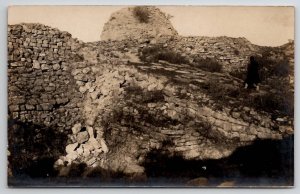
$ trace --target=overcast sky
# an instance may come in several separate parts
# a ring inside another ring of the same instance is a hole
[[[214,7],[192,6],[157,6],[164,12],[173,16],[170,20],[180,35],[187,36],[218,36],[245,37],[255,44],[269,46],[278,46],[288,42],[288,39],[294,39],[294,11],[293,7]],[[86,42],[95,41],[100,40],[100,36],[104,23],[107,22],[112,13],[122,8],[122,6],[14,6],[9,8],[8,15],[8,24],[15,24],[25,22],[37,22],[69,32],[75,37]]]

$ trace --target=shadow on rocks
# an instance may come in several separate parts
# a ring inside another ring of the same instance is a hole
[[[160,150],[153,150],[148,154],[144,163],[145,170],[147,178],[158,184],[162,182],[165,184],[172,186],[215,186],[222,185],[223,182],[230,181],[232,186],[242,186],[257,185],[266,186],[277,185],[288,186],[293,185],[294,177],[294,151],[293,147],[294,143],[294,138],[291,136],[281,140],[257,140],[251,145],[239,148],[229,157],[217,160],[186,160],[180,155],[175,155],[171,156]]]
[[[45,126],[27,122],[26,123],[16,120],[8,119],[8,130],[9,154],[8,159],[9,163],[8,167],[11,172],[11,176],[16,178],[22,176],[27,176],[32,178],[41,177],[52,177],[57,175],[57,172],[54,170],[53,165],[60,155],[64,153],[64,150],[67,139],[67,136],[57,130]]]

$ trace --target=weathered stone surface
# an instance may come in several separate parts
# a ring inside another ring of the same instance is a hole
[[[146,46],[141,37],[141,44],[136,40],[109,41],[81,44],[67,33],[36,24],[30,24],[26,29],[24,24],[9,27],[18,34],[24,34],[25,38],[19,42],[11,32],[8,37],[9,47],[9,106],[10,116],[24,122],[32,122],[39,125],[46,125],[68,135],[68,143],[73,142],[66,146],[67,155],[59,160],[58,165],[67,162],[69,166],[75,160],[91,166],[96,165],[114,170],[122,169],[126,173],[143,173],[144,169],[140,166],[149,151],[153,149],[162,149],[169,154],[179,154],[188,159],[220,159],[228,156],[238,147],[249,144],[258,138],[265,139],[282,139],[285,135],[293,134],[292,122],[287,117],[279,118],[273,122],[264,112],[254,111],[253,107],[245,107],[237,103],[238,99],[232,98],[227,105],[215,101],[206,91],[206,86],[212,78],[219,78],[221,84],[228,82],[233,85],[238,85],[240,81],[232,82],[230,75],[223,73],[212,73],[188,67],[183,64],[173,64],[163,61],[151,64],[144,64],[139,60],[133,65],[128,62],[131,58],[124,58],[127,54],[137,56],[138,48]],[[252,53],[247,40],[224,37],[219,38],[199,37],[186,37],[174,36],[172,42],[167,38],[161,37],[152,42],[161,43],[168,49],[174,49],[190,59],[191,53],[200,53],[205,57],[215,58],[229,67],[244,65],[248,56]],[[245,51],[241,51],[240,56],[233,57],[231,48],[238,48],[245,44]],[[219,48],[230,47],[227,52],[218,53]],[[170,76],[158,73],[167,71]],[[31,44],[35,46],[32,53],[28,53],[32,48]],[[40,33],[38,38],[32,34]],[[123,37],[123,33],[114,38]]]
[[[36,69],[40,69],[41,67],[39,62],[35,60],[33,62],[33,68]]]
[[[90,143],[95,149],[96,150],[102,147],[98,140],[94,138],[90,138],[89,143],[90,141]],[[104,148],[105,149],[108,147]]]
[[[233,112],[232,114],[233,118],[237,118],[236,119],[240,117],[240,113],[237,112]]]
[[[60,69],[60,65],[58,64],[54,64],[53,67],[54,70],[56,70]]]
[[[104,139],[102,137],[100,140],[101,149],[102,149],[104,153],[107,153],[109,150]]]
[[[20,110],[19,106],[17,105],[10,105],[9,108],[10,111],[15,112]]]
[[[75,149],[78,145],[78,143],[73,143],[75,144],[70,144],[66,146],[66,150],[67,154],[69,154],[75,151]]]
[[[144,41],[152,37],[152,38],[163,35],[177,35],[176,31],[173,27],[170,22],[166,17],[164,13],[162,13],[159,9],[152,6],[142,7],[150,14],[149,22],[143,23],[136,18],[134,14],[134,9],[136,9],[132,7],[128,8],[125,8],[112,14],[110,20],[104,25],[103,30],[101,34],[101,40],[118,40],[131,39],[131,38],[135,39],[139,39],[140,41]]]
[[[90,166],[91,166],[96,162],[96,158],[91,158],[91,159],[87,161],[87,165]]]
[[[52,110],[53,106],[52,104],[48,103],[44,103],[39,105],[42,107],[42,110],[47,111]]]
[[[73,135],[74,133],[75,135],[79,133],[81,129],[82,128],[81,123],[79,123],[75,124],[72,128]]]
[[[71,152],[67,154],[66,157],[66,162],[67,160],[69,164],[71,164],[73,160],[74,161],[78,156],[76,152]]]
[[[88,132],[86,131],[82,131],[84,132],[80,132],[78,133],[76,138],[77,142],[81,144],[87,141],[88,141],[89,137]]]

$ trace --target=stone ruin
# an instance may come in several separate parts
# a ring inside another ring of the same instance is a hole
[[[144,173],[143,163],[148,153],[152,150],[162,150],[170,155],[179,154],[188,160],[193,159],[219,159],[229,156],[239,147],[251,144],[258,139],[280,139],[293,133],[292,118],[279,118],[274,121],[269,114],[241,105],[237,107],[231,105],[237,103],[233,100],[227,105],[223,105],[222,111],[215,107],[219,102],[204,93],[199,84],[205,83],[216,77],[234,86],[237,81],[224,74],[207,72],[197,69],[189,68],[183,64],[170,64],[163,61],[150,65],[141,63],[136,56],[139,48],[147,44],[136,40],[120,40],[116,34],[117,41],[103,41],[92,43],[84,43],[75,39],[68,33],[40,24],[21,24],[8,26],[8,103],[10,124],[9,129],[12,136],[16,134],[16,123],[31,124],[40,129],[33,135],[32,139],[47,138],[47,134],[43,133],[43,128],[49,128],[54,131],[56,144],[61,151],[48,150],[55,159],[54,167],[60,170],[59,176],[67,176],[70,165],[83,163],[90,167],[98,167],[112,171],[128,174],[140,175]],[[248,56],[258,51],[259,47],[242,38],[238,39],[223,37],[218,38],[198,37],[184,37],[176,36],[172,39],[162,37],[156,41],[163,42],[166,47],[177,50],[187,55],[200,53],[208,57],[215,57],[231,68],[246,62]],[[115,31],[113,19],[107,23],[102,34],[108,40],[109,29]],[[19,154],[37,158],[42,157],[36,152],[22,148]],[[23,145],[24,139],[10,139],[9,150],[14,157],[13,144]],[[172,77],[157,73],[162,70],[172,72]],[[61,134],[66,135],[66,139],[59,139]],[[234,54],[235,49],[240,51],[239,55]],[[13,170],[17,170],[17,166],[12,166]],[[117,18],[118,13],[111,16]],[[125,28],[124,32],[131,31]],[[275,126],[279,129],[274,131]]]
[[[134,7],[124,8],[112,14],[108,22],[104,24],[103,30],[101,34],[101,40],[119,40],[117,41],[124,40],[132,39],[139,40],[149,38],[153,39],[162,36],[173,36],[178,34],[176,30],[173,27],[171,23],[168,19],[166,15],[157,8],[153,6],[143,6],[139,7]],[[134,9],[137,8],[143,9],[143,11],[149,14],[149,21],[141,23],[135,15]]]

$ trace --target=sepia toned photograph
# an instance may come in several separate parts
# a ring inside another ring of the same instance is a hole
[[[294,69],[295,9],[289,6],[53,6],[8,6],[7,48],[8,54],[8,121],[7,178],[9,187],[150,187],[239,188],[244,187],[289,188],[294,186]]]

